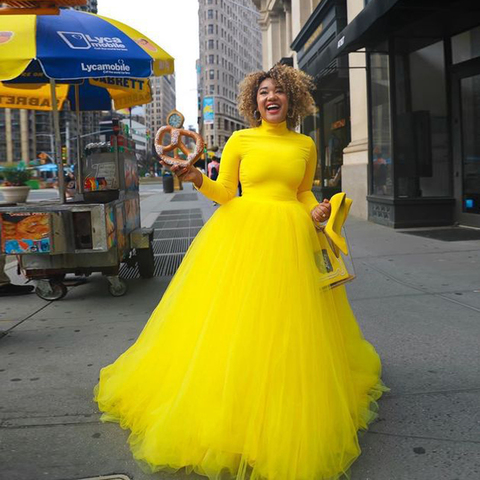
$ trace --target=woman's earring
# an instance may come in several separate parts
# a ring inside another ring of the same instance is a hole
[[[259,111],[257,109],[253,112],[255,113],[253,114],[255,119],[258,120],[260,120],[261,116]]]

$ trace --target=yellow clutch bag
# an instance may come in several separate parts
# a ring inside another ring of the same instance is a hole
[[[344,224],[348,215],[352,201],[343,192],[335,195],[330,199],[331,207],[331,215],[325,227],[317,232],[320,250],[315,253],[315,258],[317,266],[321,274],[321,288],[329,287],[333,288],[351,281],[355,278],[354,267],[348,252],[348,246],[343,229]]]

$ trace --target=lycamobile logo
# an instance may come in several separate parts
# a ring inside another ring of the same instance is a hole
[[[94,72],[111,73],[123,72],[128,73],[130,72],[130,66],[126,65],[123,60],[118,60],[117,63],[109,63],[89,64],[91,63],[85,64],[83,61],[81,64],[81,70],[90,73]]]
[[[92,36],[81,32],[67,31],[57,31],[57,33],[70,48],[75,49],[89,49],[91,48],[99,50],[126,50],[126,47],[121,38],[115,37]]]

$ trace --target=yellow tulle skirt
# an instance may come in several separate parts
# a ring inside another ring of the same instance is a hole
[[[162,299],[135,344],[110,365],[102,369],[94,394],[105,421],[115,421],[130,432],[129,441],[134,457],[149,471],[186,469],[216,479],[320,480],[340,478],[360,453],[357,435],[375,416],[375,403],[384,389],[380,381],[381,363],[373,347],[363,338],[349,305],[344,288],[321,289],[314,254],[318,247],[318,241],[309,216],[297,201],[276,201],[239,197],[219,208],[196,237]]]

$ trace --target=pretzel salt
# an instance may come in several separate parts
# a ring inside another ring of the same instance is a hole
[[[204,147],[204,142],[202,138],[198,133],[183,129],[178,129],[171,126],[162,126],[157,132],[155,139],[155,148],[158,155],[163,162],[171,166],[177,165],[181,167],[186,167],[194,164],[201,157]],[[193,151],[191,151],[186,147],[181,138],[183,136],[189,137],[195,140],[195,147]],[[170,133],[171,139],[170,144],[165,146],[162,144],[163,138],[166,133]],[[187,159],[185,160],[178,156],[177,149],[179,149],[186,155]],[[174,150],[174,157],[171,157],[165,154],[166,153]]]

